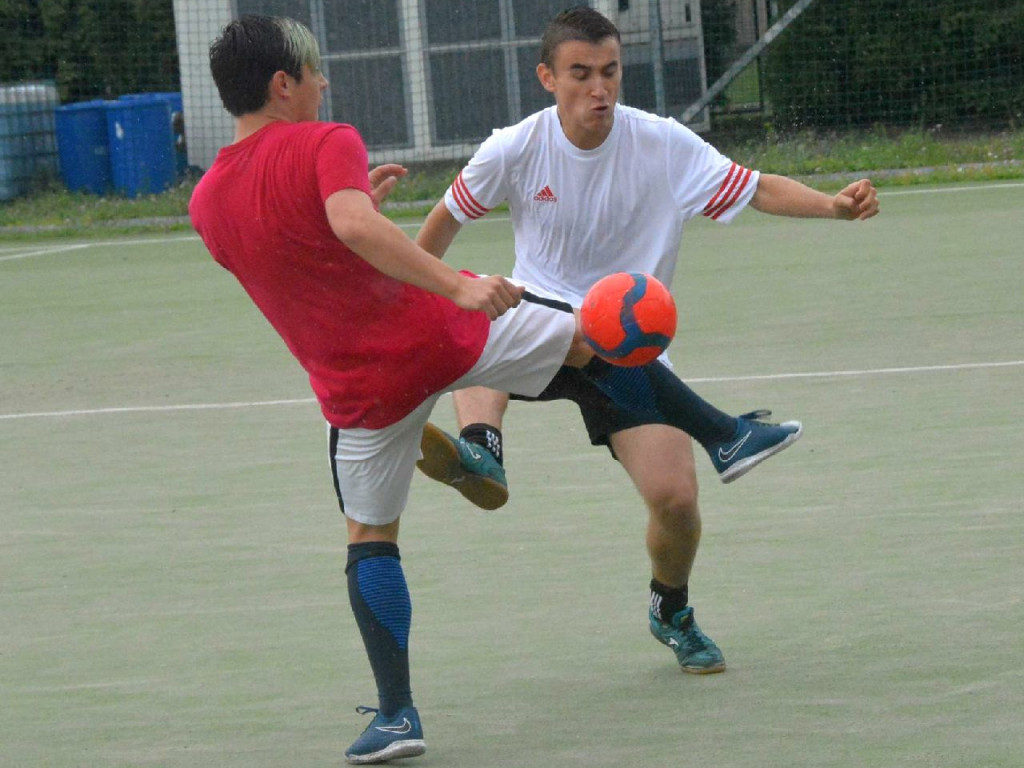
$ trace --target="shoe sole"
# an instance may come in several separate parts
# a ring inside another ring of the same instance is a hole
[[[689,674],[699,675],[716,674],[726,671],[727,665],[724,659],[721,663],[707,667],[687,666],[680,663],[679,666],[682,671]],[[651,634],[658,642],[664,645],[675,653],[675,648],[662,638],[663,637],[651,628]]]
[[[736,463],[720,474],[722,484],[728,484],[738,479],[772,456],[784,450],[802,437],[803,430],[802,423],[797,421],[788,421],[779,426],[797,426],[796,431],[792,433],[784,440],[757,454],[748,457]]]
[[[726,671],[727,666],[725,662],[722,662],[721,664],[710,667],[691,667],[680,665],[680,669],[684,672],[689,674],[700,675],[716,674]]]
[[[363,755],[345,755],[346,761],[351,764],[367,764],[385,762],[391,760],[418,756],[424,754],[426,750],[425,740],[419,739],[411,739],[391,743],[385,748],[376,752]]]
[[[473,504],[488,511],[498,509],[507,502],[509,495],[507,487],[492,479],[466,471],[460,462],[457,448],[443,431],[429,423],[423,429],[421,441],[422,458],[417,462],[417,468],[430,478],[454,488]]]

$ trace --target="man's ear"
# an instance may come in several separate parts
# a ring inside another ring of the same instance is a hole
[[[550,67],[543,63],[537,65],[536,71],[537,76],[543,88],[549,92],[555,92],[555,80],[554,73]]]
[[[292,87],[291,79],[286,72],[279,70],[272,75],[268,88],[269,95],[273,98],[281,98],[285,99],[290,98]]]

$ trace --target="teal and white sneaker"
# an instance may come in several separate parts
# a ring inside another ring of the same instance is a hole
[[[788,447],[802,437],[803,427],[800,421],[788,421],[781,424],[770,423],[760,420],[771,415],[771,411],[759,410],[739,416],[737,430],[730,439],[705,446],[713,464],[723,483],[729,483],[741,477],[763,461]]]
[[[374,713],[375,717],[360,736],[345,753],[346,760],[351,764],[363,764],[384,762],[394,759],[412,757],[424,754],[426,748],[419,716],[415,707],[410,706],[401,709],[394,716],[386,717],[376,709],[368,707],[357,707],[356,711],[362,714]]]
[[[655,615],[652,609],[649,613],[650,631],[657,640],[673,650],[680,666],[684,671],[693,674],[710,674],[722,672],[727,668],[723,655],[717,645],[701,631],[695,620],[693,608],[689,606],[673,616],[671,622],[664,622]]]
[[[416,466],[429,477],[452,487],[477,506],[486,510],[495,510],[507,502],[509,494],[504,469],[487,449],[460,438],[455,438],[428,422],[424,427],[421,440],[421,457]]]

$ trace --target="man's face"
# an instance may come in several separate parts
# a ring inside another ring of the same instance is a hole
[[[328,84],[327,80],[320,70],[304,65],[302,81],[294,81],[295,87],[292,106],[296,120],[301,121],[316,121],[319,117],[319,110],[322,99],[322,95]]]
[[[568,41],[560,44],[555,50],[552,68],[542,64],[538,65],[537,74],[544,88],[554,94],[560,121],[566,137],[575,145],[582,149],[593,149],[600,145],[611,131],[616,103],[621,83],[621,51],[619,42],[613,37],[608,37],[595,44],[579,41]]]

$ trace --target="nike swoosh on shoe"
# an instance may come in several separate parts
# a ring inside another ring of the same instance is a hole
[[[403,722],[401,725],[391,726],[376,726],[376,730],[389,733],[398,734],[410,733],[412,727],[410,722],[407,718],[403,718]]]
[[[753,432],[749,430],[743,437],[727,449],[719,448],[718,451],[718,458],[723,462],[728,462],[732,460],[745,444]]]

